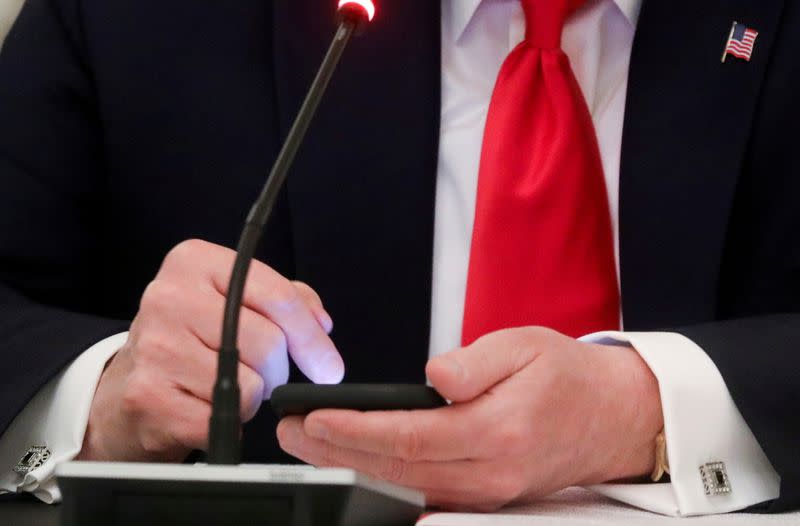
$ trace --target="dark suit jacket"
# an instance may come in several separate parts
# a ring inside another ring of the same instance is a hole
[[[170,246],[192,236],[232,246],[333,33],[333,2],[316,0],[29,0],[0,57],[0,431],[4,430],[35,392],[75,356],[104,337],[125,329],[137,310],[137,300]],[[800,387],[797,382],[800,359],[800,159],[796,146],[800,119],[800,2],[792,0],[645,0],[633,51],[625,125],[621,181],[621,265],[624,314],[628,330],[677,329],[698,342],[718,365],[741,411],[782,478],[782,496],[768,510],[800,508]],[[347,360],[347,381],[423,381],[429,331],[434,205],[440,108],[440,2],[432,0],[385,0],[377,19],[347,52],[298,159],[258,256],[290,277],[305,280],[319,291],[336,322],[335,340]],[[733,19],[761,31],[752,62],[719,59]],[[253,461],[274,459],[273,419],[264,410],[245,433],[245,454]]]

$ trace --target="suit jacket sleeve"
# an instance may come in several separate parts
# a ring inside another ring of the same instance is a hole
[[[800,314],[795,313],[734,320],[684,328],[677,330],[698,344],[712,359],[722,375],[737,406],[781,478],[780,498],[764,508],[769,513],[800,509],[800,453],[797,446],[800,435],[800,392],[798,385],[800,379]]]
[[[0,218],[0,360],[0,434],[41,387],[84,350],[108,336],[126,330],[128,322],[104,317],[91,311],[101,303],[93,284],[105,278],[98,240],[102,231],[102,206],[97,191],[103,187],[103,159],[90,72],[84,59],[77,15],[66,8],[58,8],[49,0],[29,0],[4,44],[0,58]]]

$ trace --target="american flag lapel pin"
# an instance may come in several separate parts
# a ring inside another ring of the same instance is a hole
[[[731,55],[749,62],[752,56],[754,49],[756,40],[759,34],[758,32],[744,25],[737,22],[733,22],[729,36],[722,57],[722,63],[725,63],[728,56]]]

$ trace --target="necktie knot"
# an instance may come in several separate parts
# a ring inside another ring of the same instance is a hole
[[[580,7],[584,4],[586,0],[522,0],[526,21],[526,41],[531,45],[538,48],[549,49],[553,48],[560,49],[561,45],[561,37],[567,18]]]

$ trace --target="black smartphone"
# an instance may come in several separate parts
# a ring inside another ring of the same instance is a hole
[[[317,409],[349,409],[361,411],[433,409],[447,405],[446,401],[433,388],[423,385],[397,384],[351,384],[329,385],[301,384],[288,384],[278,387],[273,391],[270,402],[273,410],[280,418],[291,415],[305,415]]]

